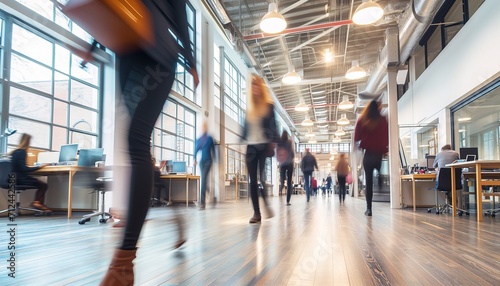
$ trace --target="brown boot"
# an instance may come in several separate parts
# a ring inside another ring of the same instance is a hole
[[[103,279],[99,285],[102,286],[133,286],[134,284],[133,260],[135,259],[137,250],[128,250],[116,249],[114,255],[110,264],[108,270]]]

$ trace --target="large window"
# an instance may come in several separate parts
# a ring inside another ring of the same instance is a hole
[[[245,91],[246,87],[246,83],[245,79],[242,75],[231,62],[226,56],[225,60],[224,71],[224,83],[225,87],[224,92],[224,105],[225,103],[224,111],[228,116],[232,118],[237,122],[243,125],[245,120],[246,104],[246,95]]]
[[[193,102],[201,106],[201,97],[197,96],[195,92],[194,81],[192,76],[184,67],[181,63],[178,63],[176,71],[176,75],[174,84],[173,89],[181,95]],[[186,8],[188,24],[188,30],[190,37],[191,42],[190,43],[193,51],[196,51],[196,14],[194,8],[188,3]],[[185,59],[181,58],[180,60],[181,62]]]
[[[18,144],[20,133],[30,133],[33,137],[32,143],[33,147],[49,150],[58,150],[62,144],[71,143],[78,143],[80,148],[94,148],[98,146],[99,125],[99,114],[101,99],[100,84],[101,80],[100,66],[89,63],[85,69],[80,68],[81,58],[74,55],[71,51],[46,35],[36,31],[23,23],[13,20],[4,23],[10,23],[3,28],[13,36],[4,39],[5,49],[2,63],[9,62],[9,66],[2,68],[7,72],[5,84],[7,85],[6,92],[3,96],[8,98],[6,105],[2,107],[2,112],[8,115],[7,123],[10,128],[20,131],[8,139],[9,149]]]
[[[161,114],[155,125],[152,140],[153,152],[154,156],[158,162],[163,160],[186,161],[188,166],[193,166],[193,161],[194,145],[196,133],[195,132],[195,112],[180,104],[172,100],[168,100],[165,105]]]
[[[215,107],[219,108],[220,110],[220,97],[221,89],[220,91],[221,76],[221,72],[220,53],[221,51],[219,47],[215,44],[214,45],[214,103]]]
[[[500,159],[500,79],[498,79],[492,83],[455,106],[451,108],[452,114],[454,138],[454,146],[456,150],[461,147],[477,147],[479,152],[479,159],[496,160]]]

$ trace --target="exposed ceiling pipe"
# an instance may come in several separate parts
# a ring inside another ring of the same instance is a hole
[[[405,62],[432,21],[437,12],[445,0],[413,0],[410,6],[411,9],[407,9],[404,14],[399,23],[400,62]],[[388,56],[386,52],[382,51],[379,58],[379,62],[376,68],[372,71],[370,76],[364,89],[360,94],[361,97],[374,98],[381,94],[386,82],[384,79],[388,62]]]
[[[300,33],[304,32],[317,30],[334,27],[348,25],[353,23],[351,19],[347,20],[337,21],[332,22],[316,24],[291,28],[286,29],[279,33],[274,34],[258,33],[248,35],[243,37],[246,40],[262,39],[269,37],[275,37],[279,35],[283,35],[296,33]]]

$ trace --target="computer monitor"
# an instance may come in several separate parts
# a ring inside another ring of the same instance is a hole
[[[77,161],[77,158],[78,144],[68,144],[66,145],[62,145],[60,149],[59,158],[59,162],[66,162]]]
[[[431,155],[426,155],[426,164],[427,170],[431,171],[435,170],[434,165],[435,157],[437,156]]]
[[[176,161],[172,162],[172,172],[175,173],[186,173],[187,169],[187,165],[185,161]]]
[[[93,149],[80,149],[78,161],[78,166],[87,166],[87,167],[91,166],[93,167],[97,161],[102,161],[103,159],[103,148],[97,148]]]
[[[478,148],[476,147],[464,147],[459,149],[460,157],[460,159],[467,159],[467,155],[475,155],[475,158],[476,160],[479,159],[478,152]]]

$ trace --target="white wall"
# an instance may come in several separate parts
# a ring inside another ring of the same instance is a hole
[[[500,44],[500,4],[498,0],[486,0],[479,9],[439,55],[398,102],[398,119],[400,125],[423,123],[428,123],[439,119],[438,133],[438,149],[445,144],[451,142],[451,132],[449,118],[449,107],[499,76],[500,76],[500,57],[498,56]]]

